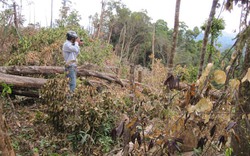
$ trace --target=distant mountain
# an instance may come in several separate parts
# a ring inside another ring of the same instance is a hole
[[[229,48],[234,44],[235,40],[234,37],[235,39],[236,34],[232,34],[225,32],[223,32],[221,36],[219,36],[217,43],[221,44],[221,47],[217,48],[222,52]],[[203,33],[202,33],[198,35],[195,40],[197,40],[198,41],[203,39],[204,35]]]

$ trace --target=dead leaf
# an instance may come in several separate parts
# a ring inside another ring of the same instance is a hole
[[[198,142],[197,146],[197,150],[199,148],[203,149],[203,148],[207,142],[208,140],[206,136],[205,137],[201,137]]]
[[[204,116],[205,122],[204,120],[204,124],[208,123],[210,119],[210,115],[206,114]]]
[[[143,104],[143,107],[146,112],[153,110],[154,108],[151,104],[150,100],[149,102]]]
[[[232,131],[237,142],[240,143],[240,139],[238,135],[236,134],[234,130]]]
[[[214,73],[214,79],[217,84],[224,84],[226,80],[226,73],[224,71],[220,70],[216,70]]]
[[[152,147],[153,149],[154,144],[154,140],[153,142],[152,138],[148,146],[148,152]]]
[[[138,118],[137,117],[133,118],[126,126],[128,130],[129,128],[131,130],[135,128],[138,121]]]
[[[216,129],[216,125],[215,125],[211,128],[210,133],[210,137],[213,137],[215,133]]]
[[[248,72],[246,74],[243,78],[241,82],[243,83],[244,82],[247,80],[250,82],[250,68],[248,68]]]
[[[231,65],[227,66],[226,71],[227,72],[230,70],[231,66],[229,66]]]
[[[208,64],[201,76],[198,80],[197,79],[196,85],[202,87],[202,85],[205,81],[211,70],[213,66],[213,63],[208,63]]]
[[[230,87],[234,90],[239,90],[240,82],[238,79],[231,79],[229,82]]]
[[[124,129],[125,121],[122,121],[116,129],[116,133],[118,137],[121,137],[124,131]]]
[[[149,125],[145,128],[144,133],[145,135],[149,134],[152,130],[153,129],[153,125],[151,125],[153,124]]]
[[[20,129],[21,125],[20,122],[17,120],[16,119],[16,123]]]
[[[234,60],[235,59],[237,55],[237,51],[234,51],[231,56],[231,60]]]
[[[226,141],[225,136],[221,135],[220,137],[219,135],[218,141],[219,139],[218,146],[220,146],[221,144],[224,145],[226,144]]]
[[[195,111],[198,112],[210,112],[212,110],[213,106],[213,105],[209,98],[202,98],[196,105],[192,106],[191,106],[187,109],[189,113],[191,113]]]
[[[123,156],[123,150],[120,150],[117,154],[113,155],[116,156]]]
[[[130,142],[129,143],[129,153],[131,153],[133,151],[134,147],[134,143]]]
[[[228,131],[234,127],[234,125],[235,127],[237,123],[233,121],[229,122],[228,126],[224,129],[226,129],[226,131]]]

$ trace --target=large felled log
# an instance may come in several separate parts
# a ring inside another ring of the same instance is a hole
[[[12,75],[1,73],[0,74],[0,83],[6,83],[4,84],[14,85],[15,87],[32,88],[40,88],[45,84],[47,80],[42,78],[36,78],[21,76]]]
[[[44,75],[57,74],[61,74],[65,72],[64,67],[52,66],[6,66],[8,67],[3,66],[1,67],[0,68],[0,72],[3,73],[17,75],[29,75],[40,74]],[[114,82],[120,84],[122,87],[123,85],[122,81],[115,76],[111,74],[103,73],[95,71],[88,70],[86,69],[82,66],[81,66],[77,68],[77,72],[78,76],[91,76],[106,80],[110,82]]]

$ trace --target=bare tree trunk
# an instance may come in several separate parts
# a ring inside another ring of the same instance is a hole
[[[142,70],[139,70],[138,73],[138,82],[141,83],[142,83]]]
[[[20,76],[15,76],[18,75],[27,75],[42,74],[47,75],[60,73],[64,73],[64,69],[63,67],[43,66],[11,66],[7,67],[0,67],[0,82],[3,82],[7,84],[12,84],[18,87],[33,88],[40,88],[46,81],[46,79]],[[90,76],[106,80],[110,82],[114,82],[119,84],[122,86],[124,86],[120,79],[119,79],[114,75],[99,72],[95,71],[87,70],[83,68],[79,67],[78,69],[77,67],[77,72],[78,76]],[[8,75],[10,74],[17,74],[15,75]],[[4,73],[8,73],[9,74],[4,74]]]
[[[97,39],[100,37],[102,27],[103,23],[103,18],[105,10],[105,4],[104,0],[102,0],[101,5],[102,3],[102,8],[100,18],[100,23],[98,28]]]
[[[212,63],[212,57],[214,45],[214,37],[215,36],[211,35],[211,40],[210,44],[209,55],[207,61],[208,63]]]
[[[54,27],[53,26],[53,0],[51,0],[51,15],[50,28]]]
[[[130,37],[126,45],[126,56],[128,62],[130,59],[130,48],[132,41],[132,37]]]
[[[0,83],[2,83],[2,82],[7,84],[11,84],[17,87],[34,88],[40,88],[46,83],[46,79],[39,78],[35,78],[20,76],[6,74],[0,73]]]
[[[111,26],[109,31],[108,42],[109,44],[111,39],[113,28],[113,26]]]
[[[129,77],[130,83],[130,89],[131,101],[133,101],[134,103],[135,99],[135,86],[136,88],[135,83],[135,68],[134,64],[131,64],[130,67],[130,79]]]
[[[124,53],[125,42],[126,36],[126,25],[124,25],[124,27],[122,37],[122,45],[121,50],[120,63],[121,64]]]
[[[16,28],[18,28],[18,21],[16,7],[16,3],[14,1],[13,5],[14,9],[14,23]]]
[[[152,42],[152,67],[153,69],[155,58],[155,23],[153,26]]]
[[[180,6],[181,0],[176,0],[175,16],[174,30],[173,35],[172,46],[168,60],[167,65],[168,71],[168,75],[171,74],[172,74],[173,70],[173,62],[176,49],[177,43],[178,32],[180,31],[178,31],[179,27],[179,20]]]
[[[219,0],[213,0],[213,1],[209,17],[208,22],[206,27],[204,36],[203,41],[202,49],[201,53],[200,62],[198,74],[198,79],[201,76],[203,69],[205,57],[207,44],[208,40],[208,37],[210,32],[213,19],[216,11],[216,7],[218,3]]]
[[[0,100],[0,155],[3,156],[15,156],[15,153],[12,147],[10,137],[9,137],[7,128],[6,123],[3,116],[3,101],[2,103],[3,99],[1,97]]]

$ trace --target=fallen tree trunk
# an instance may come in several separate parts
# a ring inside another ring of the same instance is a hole
[[[26,90],[12,89],[12,94],[15,95],[24,96],[28,97],[39,98],[39,92],[36,90]]]
[[[52,66],[6,66],[8,67],[3,66],[1,67],[0,68],[0,72],[3,73],[17,75],[30,75],[39,74],[46,75],[57,74],[61,74],[65,72],[64,67]],[[103,73],[95,71],[88,70],[81,66],[77,68],[77,72],[78,76],[90,76],[95,77],[106,80],[110,82],[114,82],[122,86],[122,87],[124,86],[121,80],[115,76],[111,74]],[[0,79],[1,81],[1,77]]]
[[[36,78],[21,76],[12,75],[1,73],[0,74],[0,83],[4,83],[10,85],[12,85],[16,87],[31,88],[40,88],[45,84],[47,80],[42,78]]]
[[[33,97],[38,98],[39,96],[38,88],[39,90],[47,81],[47,79],[39,78],[35,78],[23,76],[12,75],[0,73],[0,84],[2,83],[6,83],[5,84],[11,85],[12,93],[14,95],[19,95],[29,97]],[[89,82],[92,86],[97,84],[99,86],[104,84],[98,81],[92,80],[88,80],[88,84]],[[0,86],[0,92],[2,92],[3,88],[1,85]]]

